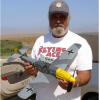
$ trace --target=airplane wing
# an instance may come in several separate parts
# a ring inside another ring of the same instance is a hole
[[[25,99],[25,100],[35,93],[37,92],[39,87],[44,88],[45,88],[45,86],[49,84],[51,80],[54,80],[53,79],[54,77],[50,75],[49,74],[47,78],[46,74],[44,74],[40,72],[39,71],[39,76],[38,74],[36,78],[32,78],[34,79],[23,89],[18,93],[18,97],[22,98],[20,99]],[[52,79],[51,79],[51,78],[52,78]]]
[[[61,55],[61,56],[56,59],[50,66],[50,68],[53,67],[60,67],[64,69],[65,69],[69,66],[70,66],[73,61],[77,55],[78,53],[79,48],[80,50],[81,45],[79,44],[73,44],[72,46],[67,49],[67,51],[64,51]]]

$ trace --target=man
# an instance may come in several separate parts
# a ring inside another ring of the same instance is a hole
[[[80,87],[88,83],[91,77],[92,61],[92,52],[90,47],[87,41],[83,38],[72,32],[68,30],[68,27],[70,19],[70,14],[68,5],[62,0],[56,0],[52,3],[51,4],[49,10],[49,21],[50,31],[46,34],[44,36],[40,36],[36,41],[34,46],[32,50],[32,55],[31,53],[32,58],[37,59],[44,59],[45,62],[49,62],[50,63],[56,59],[63,51],[68,49],[69,47],[75,43],[81,44],[81,47],[79,51],[78,50],[78,54],[75,59],[71,65],[68,70],[71,73],[69,74],[73,74],[75,69],[76,69],[75,76],[77,80],[77,82],[73,83],[73,87],[71,92],[67,92],[68,84],[68,82],[60,79],[56,79],[52,81],[49,85],[45,86],[45,88],[40,87],[38,88],[36,100],[80,100],[81,98],[81,94]],[[37,76],[38,70],[33,66],[29,63],[25,63],[26,67],[25,68],[26,70],[29,74]]]

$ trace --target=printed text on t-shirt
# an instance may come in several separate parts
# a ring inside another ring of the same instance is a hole
[[[42,46],[39,48],[38,55],[43,54],[44,54],[49,57],[59,57],[63,51],[64,52],[66,49],[67,48],[55,47],[44,47]]]

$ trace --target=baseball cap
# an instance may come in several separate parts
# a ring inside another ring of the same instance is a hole
[[[56,0],[52,2],[49,8],[49,18],[52,14],[57,13],[61,13],[66,15],[67,17],[69,13],[69,8],[67,4],[64,0]]]

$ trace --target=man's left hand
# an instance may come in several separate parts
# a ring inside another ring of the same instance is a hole
[[[58,79],[58,83],[60,86],[62,88],[66,90],[68,86],[68,82],[60,79]]]

